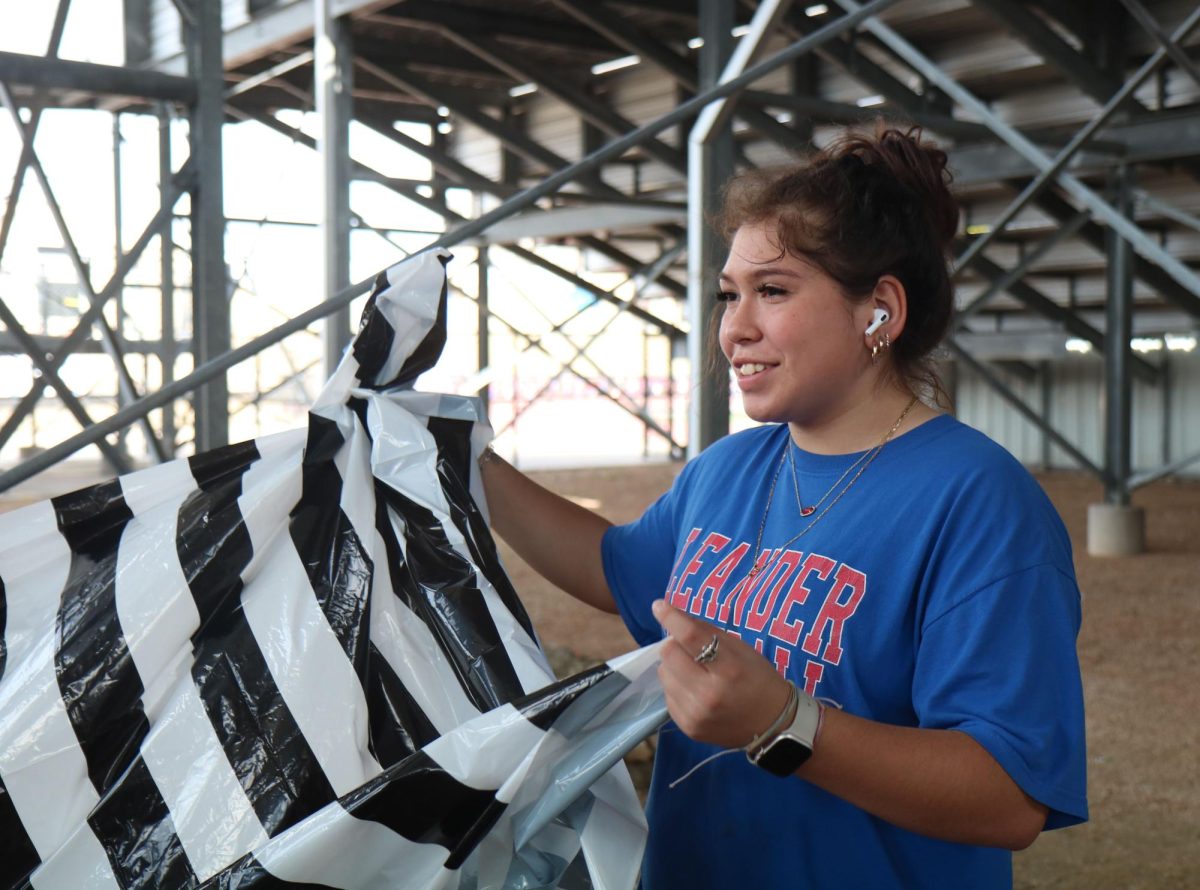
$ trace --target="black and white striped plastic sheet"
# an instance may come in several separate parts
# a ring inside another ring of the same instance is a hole
[[[470,493],[479,489],[473,458],[486,435],[475,400],[413,392],[405,386],[436,360],[445,337],[445,255],[423,254],[382,274],[354,344],[313,407],[308,428],[177,460],[0,516],[0,879],[6,887],[93,888],[324,886],[341,888],[628,887],[634,883],[646,826],[620,757],[665,718],[652,650],[643,650],[556,684],[523,609],[501,568],[486,523]]]

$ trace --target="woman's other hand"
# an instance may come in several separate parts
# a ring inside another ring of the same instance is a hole
[[[766,659],[736,636],[674,608],[664,600],[657,600],[652,607],[653,615],[670,636],[662,650],[659,674],[670,715],[679,728],[692,739],[728,748],[741,748],[769,727],[785,707],[789,697],[788,683]],[[703,664],[695,658],[715,637],[717,641],[716,656]]]

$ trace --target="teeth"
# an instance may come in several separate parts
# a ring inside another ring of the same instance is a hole
[[[746,363],[738,367],[738,373],[742,376],[746,376],[760,372],[766,369],[766,365],[757,363]]]

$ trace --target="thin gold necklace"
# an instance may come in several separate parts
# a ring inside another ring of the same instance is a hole
[[[882,440],[850,466],[818,502],[807,510],[801,505],[797,482],[796,487],[797,504],[803,517],[811,515],[829,496],[856,466],[858,470],[828,505],[800,531],[776,549],[783,550],[805,535],[822,520],[858,480],[897,431],[912,408],[918,401],[914,395]],[[782,455],[775,472],[761,520],[752,557],[756,562],[747,575],[747,579],[754,578],[767,564],[766,560],[761,565],[757,562],[761,549],[761,544],[778,479],[785,461],[792,462],[793,482],[797,481],[792,450],[792,443],[789,431]]]

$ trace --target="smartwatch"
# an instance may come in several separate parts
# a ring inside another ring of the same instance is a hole
[[[820,720],[820,705],[814,698],[802,692],[795,696],[796,706],[791,721],[777,733],[755,743],[746,753],[751,763],[777,776],[787,777],[808,760],[811,755]]]

